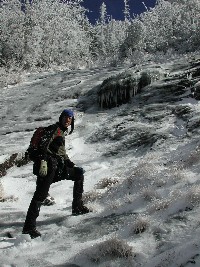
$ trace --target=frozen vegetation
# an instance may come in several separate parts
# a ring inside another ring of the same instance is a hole
[[[199,23],[200,5],[199,0],[178,0],[170,1],[158,0],[155,7],[138,16],[129,13],[128,0],[125,0],[124,21],[114,21],[107,13],[105,3],[101,6],[100,17],[94,26],[90,24],[81,5],[80,0],[68,1],[64,4],[60,1],[35,0],[31,5],[27,4],[22,12],[19,0],[2,0],[0,6],[0,144],[0,267],[183,267],[200,266],[199,216],[200,212],[200,146],[199,142],[200,124],[200,80]],[[43,237],[32,240],[28,236],[21,233],[27,209],[35,189],[35,177],[32,173],[32,163],[23,161],[23,155],[27,148],[35,128],[56,122],[60,113],[65,108],[72,108],[75,113],[75,129],[72,135],[66,137],[66,149],[72,161],[85,169],[84,203],[94,212],[80,216],[71,216],[71,208],[73,185],[72,181],[63,181],[52,185],[50,191],[56,202],[54,206],[42,206],[37,226]]]
[[[124,13],[125,21],[120,21],[114,20],[107,12],[106,6],[103,2],[99,12],[99,17],[94,26],[90,24],[86,15],[86,11],[81,5],[82,0],[71,0],[67,1],[51,0],[42,0],[26,1],[26,6],[21,10],[20,0],[1,0],[0,5],[0,86],[17,83],[22,80],[23,74],[32,71],[37,72],[43,70],[57,70],[87,68],[103,66],[113,66],[125,64],[131,65],[145,63],[149,61],[159,62],[182,55],[199,51],[200,27],[200,5],[199,0],[176,0],[172,1],[156,0],[156,6],[139,15],[131,14],[129,8],[129,0],[124,0]]]
[[[39,267],[64,266],[98,267],[137,266],[153,267],[160,266],[179,266],[190,267],[193,263],[200,264],[199,251],[199,215],[200,193],[199,180],[200,158],[199,138],[200,114],[198,85],[200,64],[199,56],[170,61],[166,64],[149,64],[141,66],[141,71],[152,73],[158,70],[159,75],[152,79],[133,97],[126,103],[104,110],[98,104],[98,91],[107,84],[117,82],[122,78],[131,82],[139,67],[129,69],[113,68],[45,73],[38,75],[31,74],[23,78],[25,82],[18,85],[2,89],[1,96],[1,188],[0,252],[1,256],[1,266],[35,266]],[[65,106],[75,109],[76,125],[73,135],[66,137],[68,153],[71,159],[86,170],[84,200],[85,204],[93,210],[91,214],[75,217],[71,216],[72,184],[69,180],[53,184],[50,191],[56,202],[55,206],[42,207],[38,225],[43,237],[33,240],[21,232],[27,209],[35,187],[35,178],[32,173],[32,163],[21,164],[21,156],[27,147],[35,127],[55,122],[60,112]],[[13,239],[6,236],[8,232],[14,235]],[[123,82],[121,91],[123,95]]]

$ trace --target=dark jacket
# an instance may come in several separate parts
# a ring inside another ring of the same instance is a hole
[[[65,145],[65,134],[67,131],[67,129],[65,129],[61,126],[59,122],[55,124],[51,125],[46,128],[45,134],[40,143],[39,148],[39,154],[38,158],[39,159],[34,162],[33,170],[34,174],[38,175],[41,160],[43,159],[44,160],[49,161],[50,158],[56,160],[57,164],[57,168],[62,169],[63,169],[65,163],[65,165],[70,168],[73,168],[75,164],[70,160],[66,152]]]
[[[56,157],[60,157],[65,160],[65,159],[69,159],[69,158],[66,152],[65,145],[65,134],[66,130],[58,123],[51,125],[47,128],[47,135],[46,133],[43,141],[42,139],[40,146],[41,152],[46,158],[46,155],[51,155]]]

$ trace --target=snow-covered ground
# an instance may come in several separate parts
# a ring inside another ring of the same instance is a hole
[[[73,183],[67,180],[51,185],[50,194],[57,200],[54,206],[42,206],[38,221],[38,227],[43,237],[32,240],[21,233],[26,213],[35,188],[36,177],[32,174],[32,163],[19,167],[13,166],[1,180],[4,190],[5,201],[0,203],[0,267],[28,267],[32,266],[43,267],[62,266],[101,267],[140,266],[145,267],[186,266],[200,266],[200,243],[199,239],[200,229],[200,188],[199,181],[200,160],[199,137],[200,106],[199,101],[191,97],[191,88],[198,81],[197,61],[193,65],[184,60],[180,64],[173,62],[160,67],[165,75],[145,88],[128,103],[111,109],[100,109],[95,101],[98,87],[107,77],[123,72],[122,68],[110,69],[106,68],[90,70],[66,71],[55,73],[31,74],[27,76],[22,84],[1,89],[0,106],[1,125],[0,164],[15,153],[23,153],[27,148],[34,129],[57,121],[59,115],[64,108],[72,108],[75,112],[75,132],[66,138],[66,148],[72,161],[86,170],[85,176],[84,197],[86,204],[94,212],[80,216],[71,216],[71,207]],[[6,232],[11,232],[14,238],[6,238]],[[188,69],[193,70],[187,73]]]

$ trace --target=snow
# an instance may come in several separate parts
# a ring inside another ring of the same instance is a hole
[[[27,267],[31,266],[44,267],[58,266],[105,267],[135,266],[152,267],[178,266],[191,267],[196,261],[196,266],[200,266],[199,248],[200,196],[199,174],[200,162],[198,127],[192,128],[197,120],[200,110],[200,105],[198,101],[188,96],[188,90],[172,102],[159,102],[159,95],[151,95],[155,87],[157,91],[169,82],[160,77],[142,93],[135,96],[132,102],[111,109],[101,110],[94,101],[96,89],[105,79],[125,71],[121,67],[73,71],[68,70],[55,73],[30,74],[24,78],[24,82],[11,88],[1,88],[1,121],[0,162],[2,163],[12,154],[18,152],[23,153],[27,148],[34,129],[39,126],[54,123],[58,118],[63,108],[72,108],[75,112],[75,129],[72,135],[66,136],[66,149],[71,160],[85,169],[84,197],[86,204],[93,212],[80,216],[71,216],[73,181],[63,181],[51,185],[50,194],[57,200],[54,206],[42,206],[38,220],[38,229],[42,234],[41,238],[33,239],[21,233],[27,210],[34,191],[36,178],[32,173],[32,163],[19,167],[13,165],[0,180],[4,190],[5,201],[1,202],[0,221],[0,267]],[[181,78],[187,66],[186,60],[178,65],[177,62],[157,67]],[[178,118],[171,110],[186,106],[192,107],[190,113]],[[13,238],[6,238],[6,232],[12,232]],[[144,69],[151,68],[156,67],[147,65]],[[148,101],[144,99],[148,93]]]

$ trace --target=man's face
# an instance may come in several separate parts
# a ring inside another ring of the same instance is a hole
[[[71,124],[72,120],[72,117],[66,116],[65,115],[62,119],[62,124],[64,128],[68,128]]]

